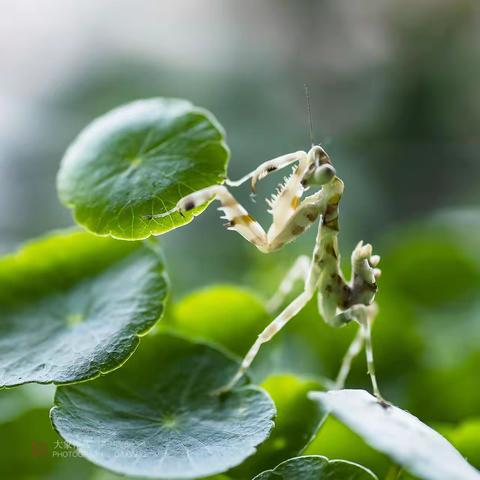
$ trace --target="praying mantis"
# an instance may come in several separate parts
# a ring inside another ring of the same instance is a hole
[[[270,312],[277,312],[297,281],[302,280],[304,284],[303,291],[281,311],[259,335],[243,359],[237,371],[227,384],[216,393],[224,393],[230,391],[247,371],[262,346],[273,338],[317,293],[319,313],[326,323],[334,327],[340,327],[354,320],[360,327],[344,358],[336,382],[337,389],[343,387],[353,360],[365,345],[367,364],[374,395],[383,403],[375,373],[371,334],[371,326],[377,312],[377,307],[374,301],[381,272],[377,267],[381,257],[373,254],[371,245],[360,241],[351,254],[352,278],[347,282],[341,270],[338,242],[339,228],[339,204],[345,185],[338,176],[329,156],[323,147],[313,144],[308,152],[300,151],[280,156],[261,164],[254,170],[237,181],[226,180],[224,184],[211,186],[192,193],[180,199],[173,210],[152,217],[166,216],[174,211],[182,214],[212,200],[218,201],[228,229],[238,233],[263,253],[273,252],[294,241],[318,220],[318,230],[312,256],[301,256],[296,260],[267,306]],[[227,187],[237,187],[250,180],[252,191],[256,191],[257,183],[268,175],[294,164],[292,172],[278,187],[277,192],[267,201],[273,222],[266,233],[262,227],[233,196]],[[303,196],[308,189],[317,189],[314,194]]]

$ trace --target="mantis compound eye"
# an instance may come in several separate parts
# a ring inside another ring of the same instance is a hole
[[[327,163],[322,165],[316,169],[313,175],[312,181],[311,183],[318,185],[323,185],[329,182],[333,179],[336,174],[335,168],[330,164]]]

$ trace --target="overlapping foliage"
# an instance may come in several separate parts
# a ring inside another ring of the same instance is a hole
[[[0,418],[0,434],[14,438],[30,438],[32,448],[41,449],[35,473],[20,461],[25,452],[1,458],[6,470],[19,479],[36,473],[51,477],[105,479],[118,477],[113,473],[152,478],[197,478],[216,474],[215,479],[371,479],[404,470],[424,480],[473,479],[480,476],[462,455],[479,469],[478,386],[476,370],[480,353],[478,349],[475,294],[480,285],[480,263],[476,254],[480,217],[476,212],[450,213],[411,227],[386,243],[384,268],[387,273],[380,296],[381,315],[374,333],[379,375],[388,395],[443,432],[453,445],[419,420],[396,407],[383,405],[359,389],[329,392],[340,357],[354,332],[348,327],[339,331],[329,330],[320,320],[314,304],[308,305],[260,355],[250,374],[261,386],[253,386],[247,379],[224,397],[213,394],[234,372],[238,361],[270,318],[260,297],[233,285],[207,287],[165,307],[169,287],[159,246],[155,241],[127,242],[96,235],[135,240],[166,232],[193,219],[173,214],[152,222],[150,214],[165,213],[186,193],[223,180],[228,156],[221,128],[211,114],[182,100],[156,99],[132,103],[106,114],[87,128],[70,147],[63,162],[58,179],[60,198],[74,210],[75,219],[93,233],[74,230],[54,233],[30,243],[0,260],[1,352],[0,384],[10,387],[30,382],[58,384],[50,416],[59,438],[48,425],[48,398],[27,386],[0,391],[0,403],[9,414]],[[352,373],[352,384],[362,385],[365,375],[363,363]],[[441,275],[444,288],[431,288],[431,280]]]

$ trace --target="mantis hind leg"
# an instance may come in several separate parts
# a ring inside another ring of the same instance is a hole
[[[350,372],[353,360],[357,357],[364,345],[365,340],[364,335],[363,328],[359,327],[357,332],[355,336],[343,358],[341,366],[335,382],[336,389],[340,389],[344,388],[345,383],[348,376]]]
[[[371,331],[371,327],[378,310],[376,304],[370,305],[354,305],[349,309],[337,315],[330,324],[340,326],[353,320],[359,324],[359,329],[344,357],[341,368],[336,381],[337,388],[342,388],[350,370],[353,359],[357,356],[364,344],[367,363],[367,369],[372,385],[373,393],[381,403],[385,403],[379,389],[375,371]]]
[[[374,394],[382,403],[384,401],[379,389],[376,377],[375,370],[371,332],[371,326],[373,321],[373,317],[375,314],[377,309],[375,305],[373,305],[374,311],[364,308],[362,313],[357,318],[357,320],[361,326],[365,339],[365,348],[367,364],[368,373],[370,377]]]
[[[260,334],[243,359],[239,368],[236,373],[226,385],[214,393],[221,394],[230,391],[238,382],[248,369],[252,363],[261,348],[262,344],[266,343],[272,339],[306,304],[312,296],[310,292],[305,291],[296,298],[269,324]]]
[[[302,280],[305,284],[310,268],[310,259],[307,255],[303,255],[298,257],[291,268],[285,276],[277,290],[267,303],[267,310],[270,312],[275,312],[280,308],[288,295],[293,289],[294,286],[297,281]]]

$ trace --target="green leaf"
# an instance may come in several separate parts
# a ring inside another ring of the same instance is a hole
[[[404,406],[428,422],[458,422],[466,417],[479,415],[480,395],[477,378],[478,365],[480,361],[480,331],[478,319],[480,312],[478,293],[480,286],[480,258],[478,254],[478,246],[480,238],[480,209],[456,209],[439,213],[397,230],[390,237],[389,246],[382,250],[382,268],[388,273],[382,278],[378,297],[380,313],[374,327],[375,358],[383,391],[388,391],[388,396],[401,399]],[[410,343],[402,332],[406,324],[417,332],[420,344]]]
[[[127,477],[123,475],[118,475],[103,469],[97,468],[93,476],[90,477],[89,480],[145,480],[149,477]],[[231,478],[225,475],[217,475],[213,476],[202,478],[202,480],[231,480]],[[80,480],[85,480],[84,478]]]
[[[458,422],[466,417],[479,415],[480,409],[480,392],[478,378],[478,368],[480,364],[480,348],[476,353],[471,354],[457,366],[430,365],[435,359],[426,358],[427,365],[413,372],[413,377],[409,385],[409,408],[430,421],[451,421]],[[450,345],[446,344],[444,350],[449,350]],[[471,333],[471,337],[476,335],[476,331]],[[470,342],[466,341],[466,350]],[[460,312],[458,320],[462,321]]]
[[[100,238],[84,232],[68,230],[54,233],[27,244],[17,252],[0,259],[0,386],[13,386],[29,382],[48,383],[66,383],[89,379],[118,367],[132,354],[139,342],[138,336],[146,333],[160,317],[167,293],[167,283],[162,260],[157,247],[135,242],[120,242],[106,238]]]
[[[185,297],[173,307],[172,315],[168,316],[165,323],[172,327],[177,331],[190,338],[197,338],[210,340],[224,347],[230,351],[240,356],[245,355],[247,351],[263,328],[267,325],[270,319],[261,301],[251,293],[238,287],[226,285],[216,285],[195,292]]]
[[[304,456],[290,459],[280,464],[272,470],[266,471],[255,477],[254,480],[373,480],[378,478],[373,473],[360,465],[342,460],[330,460],[322,456]]]
[[[240,466],[231,472],[232,476],[239,478],[250,478],[269,467],[298,454],[303,450],[315,432],[322,418],[323,414],[315,403],[310,401],[307,397],[307,392],[322,387],[317,381],[299,378],[292,375],[274,375],[269,377],[261,385],[273,399],[277,410],[277,415],[274,429],[269,439],[262,444],[255,455],[251,457]]]
[[[372,395],[362,390],[342,390],[326,392],[312,392],[309,397],[319,402],[322,406],[364,439],[367,444],[391,457],[393,461],[401,466],[411,473],[425,480],[480,480],[480,475],[445,438],[409,413],[394,406],[383,406]]]
[[[85,457],[95,463],[118,473],[156,478],[192,478],[220,473],[240,463],[255,452],[255,447],[266,439],[273,425],[272,421],[275,411],[272,401],[261,389],[242,385],[223,397],[211,394],[225,384],[238,367],[236,363],[217,350],[207,345],[194,343],[170,335],[158,334],[145,338],[141,347],[127,364],[121,369],[91,382],[58,388],[54,407],[51,412],[52,423],[65,440],[76,446]]]
[[[241,356],[245,355],[248,349],[252,345],[259,333],[271,320],[262,303],[255,295],[238,287],[227,285],[216,285],[195,292],[187,296],[174,306],[171,312],[160,325],[161,328],[170,327],[190,338],[198,338],[210,340]],[[310,379],[302,379],[289,374],[277,375],[270,375],[272,365],[265,365],[261,377],[267,378],[261,385],[272,397],[277,408],[276,426],[268,440],[261,445],[256,453],[231,473],[238,478],[250,478],[261,471],[299,453],[305,446],[317,427],[319,420],[318,409],[307,397],[307,392],[322,387],[318,382]]]
[[[216,343],[241,357],[245,355],[260,333],[273,319],[267,312],[264,305],[258,297],[247,290],[231,285],[215,285],[191,293],[174,305],[172,309],[161,324],[160,328],[170,328],[190,338],[205,339]],[[331,334],[338,333],[336,329],[326,326],[319,316],[316,304],[310,304],[296,317],[270,342],[264,345],[249,372],[255,382],[261,383],[271,375],[295,374],[305,377],[311,377],[318,373],[318,351],[322,349],[321,344],[324,330]]]
[[[326,377],[334,378],[338,371],[342,357],[356,332],[356,325],[351,324],[341,329],[335,329],[325,323],[318,312],[317,300],[315,296],[270,342],[263,345],[258,356],[252,366],[253,370],[253,379],[262,380],[272,373],[281,374],[285,373],[318,378],[323,381]]]
[[[116,475],[98,467],[80,456],[79,452],[60,437],[53,429],[49,417],[48,408],[35,408],[16,418],[12,421],[0,424],[0,439],[2,439],[2,447],[0,451],[0,479],[30,480],[142,480],[137,477],[128,477]],[[208,480],[229,480],[229,477],[223,476],[208,477]],[[50,390],[49,386],[29,385],[25,387],[35,387]],[[23,389],[24,387],[8,391],[13,393]]]
[[[442,429],[442,432],[446,437],[468,460],[473,465],[477,468],[480,468],[480,417],[464,420],[461,424],[454,428]]]
[[[394,232],[385,255],[382,255],[382,267],[388,273],[382,280],[382,288],[386,291],[392,291],[403,294],[409,301],[426,308],[438,307],[467,298],[471,295],[475,296],[480,285],[480,263],[478,253],[478,243],[480,239],[480,210],[457,209],[443,212]]]
[[[388,478],[387,474],[392,462],[386,455],[375,450],[369,446],[356,434],[346,426],[331,415],[327,415],[318,432],[313,439],[302,453],[306,455],[322,455],[332,458],[340,458],[352,462],[360,464],[371,470],[380,478]]]
[[[164,213],[174,207],[180,198],[199,189],[222,182],[225,176],[229,153],[224,141],[224,133],[217,121],[208,111],[194,106],[186,100],[160,98],[154,98],[133,102],[114,109],[94,121],[84,129],[68,149],[62,161],[57,181],[57,187],[61,201],[74,210],[75,221],[95,233],[122,239],[142,239],[163,233],[188,223],[204,209],[206,205],[187,213],[184,218],[177,212],[163,218],[148,219],[148,215]]]

